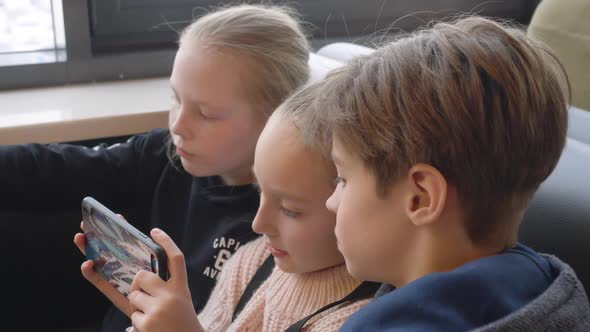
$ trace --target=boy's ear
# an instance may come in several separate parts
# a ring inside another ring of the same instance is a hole
[[[409,191],[408,200],[406,203],[406,214],[415,226],[431,224],[437,221],[440,217],[445,208],[447,201],[447,189],[448,185],[444,176],[435,168],[426,164],[416,164],[409,169],[408,173]]]

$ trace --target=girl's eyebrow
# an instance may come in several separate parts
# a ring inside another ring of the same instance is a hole
[[[303,196],[299,197],[297,196],[291,195],[282,191],[272,190],[270,192],[271,195],[285,199],[291,200],[297,202],[302,202],[304,203],[309,201],[309,199],[308,198]],[[261,191],[260,186],[257,181],[258,181],[253,166],[251,170],[255,180],[252,184],[254,187],[258,189],[258,191]]]
[[[201,105],[208,108],[215,110],[222,110],[222,108],[218,107],[215,106],[201,100],[193,100],[190,102],[192,102],[198,105]],[[180,100],[179,96],[172,83],[170,83],[170,87],[174,94],[177,100]]]
[[[271,189],[267,191],[269,195],[278,199],[290,201],[300,203],[306,203],[310,201],[309,197],[293,195],[286,192],[274,189],[271,188]],[[259,190],[260,192],[260,188],[258,184],[257,183],[256,186]]]

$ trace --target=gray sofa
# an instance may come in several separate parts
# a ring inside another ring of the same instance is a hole
[[[582,109],[572,106],[569,110],[568,136],[583,143],[590,144],[590,110],[586,110]]]
[[[530,246],[538,251],[557,255],[574,269],[586,289],[587,294],[590,294],[590,249],[586,245],[590,239],[590,177],[588,173],[590,169],[590,145],[572,138],[568,138],[565,149],[556,168],[546,181],[544,181],[535,195],[526,213],[520,229],[520,241]],[[586,130],[590,130],[588,126]]]

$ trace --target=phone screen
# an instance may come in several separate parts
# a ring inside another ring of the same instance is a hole
[[[120,225],[127,222],[122,218],[116,221],[100,211],[92,207],[83,209],[84,231],[86,239],[86,258],[94,261],[94,268],[107,280],[116,287],[118,291],[125,295],[129,294],[135,274],[141,270],[147,270],[158,274],[158,262],[155,258],[153,249],[141,241],[137,236],[148,237],[140,233],[136,236]]]

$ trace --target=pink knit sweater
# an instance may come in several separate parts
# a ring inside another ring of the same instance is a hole
[[[269,254],[264,239],[260,238],[244,246],[227,262],[213,291],[204,309],[199,315],[199,319],[206,331],[283,331],[294,323],[311,314],[323,306],[336,301],[347,295],[361,283],[349,275],[344,264],[320,271],[302,274],[286,273],[276,267],[268,278],[258,289],[233,323],[231,319],[234,309],[248,283]],[[348,317],[370,301],[366,299],[349,304],[345,304],[331,309],[315,317],[304,326],[304,331],[337,331]]]

